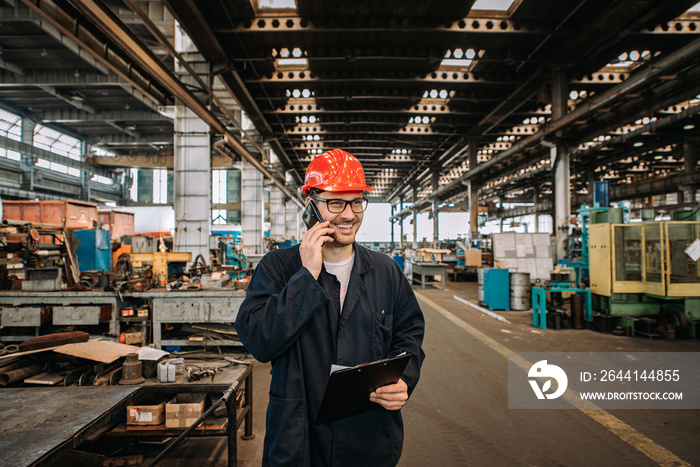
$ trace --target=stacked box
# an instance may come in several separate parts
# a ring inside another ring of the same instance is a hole
[[[176,395],[171,401],[166,404],[165,409],[165,422],[166,428],[187,428],[192,424],[203,414],[205,402],[206,394],[196,394],[187,393]]]
[[[135,425],[142,426],[159,425],[164,422],[166,401],[160,402],[153,398],[147,398],[143,400],[141,405],[131,405],[127,407],[127,425]]]

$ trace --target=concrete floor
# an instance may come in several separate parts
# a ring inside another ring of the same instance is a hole
[[[607,413],[623,422],[616,434],[580,410],[508,410],[507,389],[507,358],[493,348],[493,341],[510,351],[522,352],[559,351],[680,351],[697,352],[700,348],[698,342],[621,337],[584,330],[540,330],[531,325],[531,312],[499,312],[510,321],[505,324],[455,300],[455,296],[477,302],[477,285],[473,282],[448,282],[447,290],[414,288],[426,318],[425,359],[420,383],[404,409],[405,441],[400,467],[427,466],[500,465],[555,466],[591,466],[700,465],[697,436],[700,431],[700,410],[611,410]],[[239,441],[239,466],[260,466],[269,379],[269,364],[254,363],[254,429],[256,436],[252,441]],[[159,465],[170,466],[225,466],[225,441],[221,439],[190,439]],[[469,326],[456,325],[446,317],[445,311],[462,323]]]

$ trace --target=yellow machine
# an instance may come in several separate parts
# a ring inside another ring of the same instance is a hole
[[[695,335],[695,324],[700,322],[700,265],[687,250],[700,236],[700,222],[663,221],[631,224],[593,223],[589,228],[590,282],[594,309],[618,317],[642,317],[657,316],[660,322],[673,325]],[[618,324],[633,325],[635,320],[623,320]]]

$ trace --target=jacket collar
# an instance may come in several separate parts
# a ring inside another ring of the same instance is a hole
[[[355,255],[355,259],[354,270],[359,274],[363,274],[374,268],[374,266],[371,261],[370,256],[369,250],[356,242],[353,244]]]

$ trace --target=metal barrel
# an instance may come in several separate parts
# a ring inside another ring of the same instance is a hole
[[[530,273],[510,272],[510,309],[516,311],[529,310],[531,307],[531,290]]]
[[[477,270],[478,282],[478,299],[479,303],[484,303],[484,297],[485,299],[484,291],[485,273],[488,268],[478,268]]]

